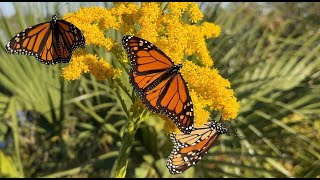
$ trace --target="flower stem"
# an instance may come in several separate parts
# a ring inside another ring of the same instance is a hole
[[[127,108],[126,104],[121,96],[120,89],[119,91],[118,85],[119,87],[121,86],[120,81],[118,81],[108,80],[109,83],[111,88],[114,90],[116,95],[120,102],[121,106],[129,119],[130,115],[130,113]],[[126,92],[126,93],[130,98],[132,97],[128,95],[130,95],[129,92]],[[116,82],[118,86],[115,86],[114,82]],[[125,91],[126,91],[126,89],[122,89]]]
[[[134,140],[134,137],[135,133],[139,126],[142,121],[141,120],[141,116],[138,117],[134,119],[133,117],[132,119],[128,121],[125,133],[124,133],[121,147],[118,159],[116,161],[111,172],[111,177],[114,178],[124,178],[126,175],[126,171],[128,163],[128,158],[131,151],[132,144]]]

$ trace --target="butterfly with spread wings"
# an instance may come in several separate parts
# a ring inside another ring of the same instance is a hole
[[[170,138],[174,145],[173,149],[166,162],[166,166],[171,174],[178,174],[183,172],[199,161],[203,155],[207,153],[210,148],[214,143],[220,134],[227,133],[228,131],[227,127],[223,126],[227,124],[222,124],[215,121],[210,121],[203,125],[204,126],[195,127],[193,131],[189,134],[181,134],[171,133]]]
[[[72,54],[75,49],[84,45],[85,43],[85,39],[83,34],[77,27],[70,23],[64,20],[58,20],[57,16],[53,15],[51,21],[38,24],[28,28],[23,31],[19,33],[9,41],[5,48],[7,53],[14,54],[20,54],[32,56],[35,56],[38,61],[45,64],[50,65],[60,63],[67,63],[70,61]]]
[[[182,64],[174,65],[170,58],[154,45],[151,43],[145,40],[135,36],[124,36],[122,40],[123,45],[128,54],[130,60],[131,66],[129,77],[130,82],[142,101],[150,111],[165,115],[172,119],[181,132],[188,134],[192,131],[194,118],[192,101],[185,81],[179,71],[182,67]]]

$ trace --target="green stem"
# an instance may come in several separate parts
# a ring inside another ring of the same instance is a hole
[[[116,161],[111,172],[111,177],[114,178],[123,178],[126,176],[126,172],[128,163],[128,158],[130,154],[135,133],[139,126],[142,121],[141,116],[140,116],[135,119],[129,119],[125,133],[124,133],[121,147],[118,159]]]
[[[115,86],[112,80],[108,80],[111,88],[113,89],[116,95],[119,100],[122,107],[128,118],[130,117],[130,113],[127,108],[125,101],[124,103],[122,96],[121,98],[121,94],[118,88],[118,87]],[[119,83],[118,81],[117,83]]]
[[[127,96],[131,99],[132,99],[132,96],[126,87],[121,83],[119,79],[114,79],[116,80],[112,80],[116,82],[119,87],[124,91],[122,92],[125,92]]]

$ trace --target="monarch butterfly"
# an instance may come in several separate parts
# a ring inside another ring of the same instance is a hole
[[[51,21],[38,24],[28,28],[14,36],[8,43],[5,48],[7,53],[14,54],[20,54],[32,56],[35,56],[38,61],[45,64],[50,65],[60,63],[68,63],[70,60],[74,49],[81,46],[85,45],[85,39],[83,34],[77,27],[70,23],[64,20],[58,20],[57,16],[53,15]]]
[[[129,60],[130,58],[131,67],[129,75],[129,80],[134,89],[140,97],[142,101],[150,111],[166,115],[173,120],[177,127],[184,133],[190,133],[193,128],[193,122],[194,118],[192,101],[184,79],[178,71],[182,68],[182,64],[174,65],[170,58],[154,45],[146,40],[133,36],[123,36],[122,43],[128,54]]]
[[[207,153],[209,149],[213,144],[220,134],[227,133],[229,129],[223,125],[227,124],[222,124],[215,121],[211,121],[199,127],[195,127],[193,131],[189,134],[180,134],[170,133],[170,138],[174,145],[173,149],[166,162],[166,166],[171,174],[178,174],[183,172],[199,161],[203,155]]]

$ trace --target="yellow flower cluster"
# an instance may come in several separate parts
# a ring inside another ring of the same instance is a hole
[[[139,7],[136,4],[128,2],[124,2],[120,3],[114,3],[115,5],[115,7],[114,7],[109,10],[113,16],[114,16],[116,21],[118,24],[117,28],[113,28],[117,30],[119,30],[122,34],[129,33],[127,34],[131,34],[135,33],[135,27],[136,23],[135,22],[136,17],[138,17],[138,11]],[[113,18],[111,17],[104,17],[107,19]],[[109,28],[105,28],[106,31]],[[104,10],[108,11],[107,9]]]
[[[196,3],[186,2],[170,2],[168,5],[169,13],[164,13],[158,14],[158,11],[153,10],[149,7],[142,7],[145,11],[150,12],[154,12],[154,16],[158,17],[157,26],[156,30],[158,31],[158,40],[152,40],[155,39],[154,33],[148,34],[148,36],[144,34],[143,38],[147,39],[152,42],[165,52],[176,63],[182,63],[185,55],[197,55],[201,63],[205,66],[210,67],[213,65],[213,61],[209,54],[206,45],[205,38],[219,37],[221,31],[219,26],[212,23],[207,22],[203,22],[200,26],[195,25],[191,25],[186,22],[182,19],[182,15],[184,12],[189,13],[190,19],[193,22],[197,22],[202,19],[203,15],[198,7]]]
[[[91,73],[99,80],[103,80],[106,78],[112,79],[121,74],[121,70],[116,68],[113,68],[107,61],[92,54],[89,54],[83,51],[79,51],[74,54],[73,60],[70,62],[69,66],[64,67],[63,70],[62,75],[64,79],[69,80],[69,81],[78,79],[81,75],[83,73]]]
[[[193,3],[190,3],[190,7],[189,11],[190,17],[191,22],[195,23],[199,21],[203,18],[203,15],[201,11],[198,7],[197,4]]]
[[[187,9],[190,4],[194,4],[193,3],[185,2],[169,2],[168,7],[170,9],[170,13],[172,16],[172,18],[176,18],[180,19],[184,11]]]
[[[142,38],[147,39],[152,42],[155,42],[158,35],[158,24],[157,20],[161,14],[160,5],[159,3],[155,2],[147,3],[143,2],[141,6],[140,13],[144,15],[142,17],[141,15],[138,21],[141,26],[139,33],[136,35]]]
[[[190,61],[186,61],[183,68],[182,68],[181,72],[183,76],[188,83],[188,87],[196,92],[196,95],[191,97],[195,100],[197,95],[197,98],[202,99],[201,104],[198,105],[202,107],[208,105],[213,110],[219,110],[222,114],[223,119],[232,119],[236,118],[240,105],[237,101],[236,97],[234,97],[233,89],[230,89],[230,83],[228,80],[221,77],[216,69],[212,68],[205,67],[201,67],[196,65]],[[194,107],[198,104],[194,103]]]
[[[130,2],[123,3],[115,3],[113,8],[107,9],[100,7],[81,8],[78,12],[65,15],[65,19],[74,24],[83,32],[86,39],[86,45],[92,45],[102,47],[107,51],[113,53],[117,57],[123,58],[117,50],[122,48],[120,42],[118,44],[112,39],[105,36],[105,32],[109,30],[117,30],[123,35],[135,35],[153,43],[172,59],[176,65],[178,63],[184,63],[181,72],[187,83],[194,106],[195,126],[200,125],[208,121],[210,112],[204,109],[209,106],[211,110],[216,110],[221,111],[224,119],[231,119],[236,118],[239,108],[239,104],[234,96],[233,91],[230,87],[230,82],[219,75],[217,70],[213,68],[213,61],[208,51],[205,40],[209,38],[214,38],[219,36],[221,31],[219,26],[213,23],[207,22],[201,22],[203,15],[197,4],[190,2],[171,2],[167,3],[153,2],[144,2],[140,5]],[[114,70],[111,66],[92,54],[74,54],[72,62],[69,66],[65,68],[64,77],[69,80],[76,79],[83,73],[90,72],[100,78],[107,77],[113,77],[120,74],[120,70]],[[185,61],[185,55],[189,56],[194,55],[198,58],[199,66],[189,61]],[[166,130],[173,131],[177,129],[174,125],[171,120],[166,120]],[[117,59],[121,62],[125,62],[125,59]],[[163,4],[167,4],[164,9]]]
[[[84,6],[78,12],[74,13],[69,13],[65,15],[64,16],[64,20],[65,19],[69,22],[70,22],[80,29],[84,35],[86,40],[86,45],[93,44],[97,46],[99,46],[104,47],[106,51],[110,51],[110,49],[115,45],[114,41],[110,38],[106,38],[104,35],[104,30],[100,28],[99,24],[100,25],[104,23],[105,18],[100,18],[102,17],[111,18],[109,12],[107,11],[102,7],[96,7],[88,8]],[[111,20],[107,22],[111,24],[111,26],[117,26],[117,25],[113,17],[113,21]]]

